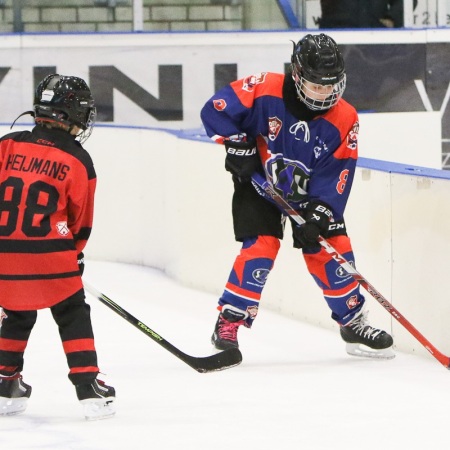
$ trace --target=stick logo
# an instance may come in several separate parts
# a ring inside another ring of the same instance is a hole
[[[156,333],[144,324],[145,323],[139,322],[138,325],[141,328],[158,340],[163,340],[163,338]]]

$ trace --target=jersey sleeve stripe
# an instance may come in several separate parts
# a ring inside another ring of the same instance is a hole
[[[52,239],[43,241],[39,240],[18,240],[11,239],[7,240],[0,240],[0,253],[30,253],[32,254],[49,253],[71,250],[75,250],[75,246],[72,239]]]

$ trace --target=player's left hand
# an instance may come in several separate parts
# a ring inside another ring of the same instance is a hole
[[[80,275],[83,275],[84,269],[84,254],[85,253],[81,252],[77,255],[77,261],[80,273]]]
[[[308,248],[315,249],[321,247],[318,241],[319,236],[327,237],[329,224],[333,216],[331,211],[325,204],[318,202],[313,202],[308,205],[304,218],[306,222],[302,225],[293,227],[293,232],[294,238],[298,240],[301,245],[301,248]]]

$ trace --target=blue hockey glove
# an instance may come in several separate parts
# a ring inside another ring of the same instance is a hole
[[[293,226],[293,233],[294,237],[300,244],[300,248],[305,248],[316,249],[322,247],[317,240],[320,234],[323,237],[327,237],[329,224],[333,216],[331,211],[324,203],[314,202],[309,204],[304,215],[305,223],[300,226]]]
[[[240,183],[250,181],[252,174],[260,168],[262,167],[255,140],[250,140],[247,142],[240,142],[228,140],[224,143],[227,153],[225,161],[225,169],[235,176]]]

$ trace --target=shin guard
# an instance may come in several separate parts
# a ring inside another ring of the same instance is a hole
[[[257,314],[259,302],[262,292],[269,274],[272,268],[280,247],[280,243],[277,238],[270,236],[258,236],[258,237],[244,240],[240,254],[237,256],[223,294],[219,301],[219,310],[223,305],[228,304],[240,309],[248,313],[248,317],[245,324],[250,327]]]

